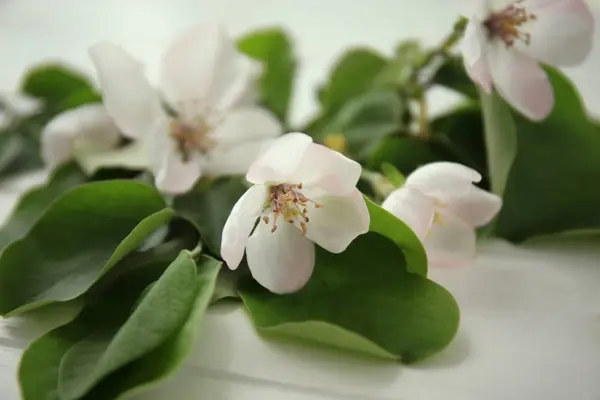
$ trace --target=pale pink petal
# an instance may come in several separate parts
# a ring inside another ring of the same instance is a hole
[[[157,124],[153,129],[150,139],[149,146],[149,156],[152,170],[155,176],[155,183],[158,190],[167,194],[177,194],[184,193],[190,190],[201,176],[202,172],[203,159],[200,153],[193,151],[189,151],[187,159],[185,159],[179,150],[176,142],[170,138],[165,124]]]
[[[257,75],[257,64],[241,53],[236,48],[235,43],[226,33],[223,27],[218,24],[207,24],[197,26],[189,30],[176,39],[163,56],[161,68],[161,77],[162,85],[168,100],[176,106],[178,102],[196,99],[206,105],[223,111],[239,105],[249,94],[254,86]]]
[[[218,146],[205,155],[205,171],[206,175],[214,176],[233,175],[245,175],[248,171],[250,166],[265,149],[272,144],[273,139],[264,139],[262,140],[256,140],[249,142],[245,142],[232,146]]]
[[[107,113],[103,105],[99,104],[88,104],[69,110],[54,117],[44,128],[41,134],[41,147],[42,157],[47,165],[53,167],[71,159],[78,152],[100,152],[114,148],[120,142],[120,134],[112,119]]]
[[[531,39],[529,45],[522,41],[517,41],[516,46],[518,50],[536,59],[548,64],[560,66],[572,66],[581,63],[591,51],[593,43],[595,27],[594,17],[589,7],[584,0],[527,0],[522,3],[528,13],[532,13],[537,17],[527,24],[523,30],[531,35]]]
[[[461,45],[463,60],[466,70],[471,79],[489,94],[492,89],[492,80],[487,58],[487,39],[481,21],[477,19],[471,19],[467,26]]]
[[[369,231],[370,216],[362,194],[356,188],[347,196],[335,196],[315,197],[313,200],[320,204],[322,208],[317,208],[309,204],[307,215],[309,219],[306,236],[313,241],[328,251],[334,253],[340,253],[345,250],[352,241],[358,236]],[[310,197],[310,193],[308,191],[304,194]]]
[[[417,189],[406,186],[392,192],[383,203],[382,207],[391,213],[411,228],[418,238],[422,240],[426,235],[433,221],[435,210],[436,201],[431,197],[427,196]]]
[[[461,164],[450,162],[434,162],[425,165],[415,170],[407,177],[406,186],[416,188],[425,194],[434,197],[439,197],[448,192],[459,194],[470,190],[473,182],[479,182],[482,177],[478,172]]]
[[[146,79],[142,65],[120,47],[111,43],[105,42],[92,46],[89,50],[90,56],[98,74],[103,96],[103,102],[107,110],[123,133],[125,135],[132,138],[140,138],[148,134],[158,119],[165,117],[159,97]]]
[[[229,112],[219,124],[217,124],[211,136],[220,146],[227,146],[240,144],[245,141],[261,140],[264,138],[270,138],[278,136],[282,134],[282,127],[280,123],[271,112],[261,107],[256,106],[236,109]]]
[[[295,171],[291,175],[292,183],[301,183],[306,186],[320,189],[328,193],[335,195],[345,195],[354,191],[362,171],[361,165],[357,162],[345,156],[338,152],[318,144],[311,143],[304,155],[303,159],[297,166]]]
[[[540,120],[545,118],[553,108],[554,102],[553,89],[545,73],[538,63],[533,59],[512,49],[507,49],[504,43],[497,42],[490,45],[488,53],[494,84],[499,93],[516,109],[532,120]]]
[[[474,258],[476,249],[476,235],[474,229],[459,218],[450,213],[442,213],[437,215],[436,221],[432,225],[427,234],[423,240],[423,244],[427,253],[428,260],[431,267],[459,267],[467,263]]]
[[[254,279],[263,286],[272,292],[281,294],[294,292],[305,286],[313,272],[315,260],[315,251],[314,244],[304,236],[296,226],[286,223],[282,223],[275,232],[271,232],[271,225],[259,222],[254,232],[248,241],[246,249],[247,262]]]
[[[502,205],[502,199],[498,196],[474,186],[473,185],[469,191],[458,195],[451,195],[440,200],[444,203],[448,210],[472,227],[479,227],[487,224],[494,218],[499,211]]]
[[[249,169],[246,178],[249,182],[257,184],[265,184],[292,183],[289,178],[293,178],[292,174],[299,168],[305,154],[312,142],[312,138],[304,133],[288,133],[274,140],[271,145],[262,152],[252,164]]]
[[[498,6],[494,4],[494,0],[456,0],[454,1],[458,8],[459,14],[468,18],[473,18],[481,20],[485,20],[492,10]]]
[[[237,268],[243,257],[245,248],[250,234],[255,225],[256,221],[264,207],[267,197],[267,188],[261,185],[254,185],[244,193],[234,206],[223,228],[221,246],[221,255],[229,268],[233,270]]]

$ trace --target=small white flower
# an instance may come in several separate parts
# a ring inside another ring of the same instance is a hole
[[[120,132],[102,104],[87,104],[64,112],[54,117],[43,129],[41,135],[41,146],[42,158],[48,166],[54,167],[75,157],[84,157],[88,154],[99,153],[115,148],[119,144]]]
[[[275,293],[287,293],[297,291],[305,285],[312,273],[315,261],[315,251],[313,241],[331,253],[341,253],[359,235],[368,232],[370,217],[365,202],[356,185],[361,173],[361,165],[337,152],[312,142],[310,137],[302,133],[289,133],[278,139],[260,155],[250,167],[246,179],[254,184],[238,201],[233,208],[222,233],[221,255],[231,269],[237,268],[243,257],[245,249],[248,264],[253,277],[263,286]]]
[[[470,20],[466,30],[462,45],[462,53],[466,69],[471,78],[489,94],[493,86],[515,108],[531,119],[538,120],[545,118],[553,108],[554,100],[553,90],[549,81],[538,61],[557,66],[571,66],[582,62],[589,53],[592,47],[595,25],[594,18],[584,0],[524,0],[520,1],[494,0],[477,0],[477,8],[471,11]]]
[[[253,104],[256,98],[255,85],[259,70],[258,64],[236,50],[235,44],[218,25],[208,25],[195,28],[183,34],[167,49],[162,58],[160,75],[163,98],[148,83],[141,65],[121,48],[111,43],[99,43],[89,50],[99,76],[105,106],[125,136],[144,142],[148,153],[149,166],[155,176],[157,188],[166,193],[180,193],[189,190],[201,175],[243,174],[264,145],[266,140],[281,134],[280,124],[268,111]]]
[[[474,257],[476,244],[475,228],[488,224],[501,208],[502,202],[500,197],[476,187],[472,183],[481,181],[481,174],[463,165],[449,162],[436,162],[424,166],[416,170],[408,177],[404,186],[390,194],[382,206],[407,224],[422,242],[427,253],[429,264],[434,267],[456,267],[464,264]]]

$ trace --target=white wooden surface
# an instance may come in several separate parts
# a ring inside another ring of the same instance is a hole
[[[431,271],[431,278],[445,285],[459,301],[463,315],[459,334],[447,350],[425,363],[411,367],[377,363],[333,351],[314,348],[295,343],[264,341],[257,336],[242,310],[230,307],[211,308],[193,355],[178,375],[153,391],[138,396],[137,400],[175,400],[290,399],[507,400],[596,400],[600,398],[600,250],[595,243],[547,243],[518,247],[499,241],[481,243],[478,259],[466,269]],[[418,36],[432,44],[447,31],[456,14],[453,2],[438,0],[403,1],[393,0],[352,1],[342,0],[203,0],[0,0],[0,90],[13,90],[22,71],[33,62],[48,59],[63,59],[89,70],[85,49],[92,41],[114,39],[148,62],[151,76],[155,73],[159,53],[177,31],[192,23],[218,19],[226,22],[231,31],[237,34],[257,26],[283,24],[298,36],[298,50],[302,55],[302,72],[293,115],[298,122],[314,109],[312,88],[324,75],[327,67],[346,45],[367,44],[388,52],[399,37]],[[0,400],[19,399],[15,376],[19,356],[26,343],[50,325],[20,320],[0,320]],[[588,107],[600,116],[600,42],[587,64],[568,71],[582,89]],[[6,215],[20,192],[44,178],[44,174],[36,174],[0,184],[0,218]],[[439,91],[433,100],[437,109],[445,107],[453,98]]]

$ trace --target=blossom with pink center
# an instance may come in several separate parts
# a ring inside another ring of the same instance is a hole
[[[222,234],[221,255],[231,270],[237,268],[245,252],[249,268],[254,278],[263,286],[275,293],[289,293],[301,289],[309,280],[315,264],[315,243],[331,253],[341,253],[358,236],[369,230],[370,217],[364,199],[356,187],[361,171],[360,164],[326,147],[313,143],[310,137],[302,133],[290,133],[279,138],[263,151],[250,167],[246,179],[254,185],[238,200],[226,222]]]
[[[501,208],[502,200],[496,195],[485,191],[472,184],[481,180],[481,176],[478,172],[460,164],[448,162],[434,162],[419,168],[409,175],[404,186],[392,192],[381,206],[390,212],[407,224],[422,242],[427,253],[430,267],[457,267],[466,263],[475,256],[476,238],[475,228],[489,223]]]
[[[106,109],[124,135],[141,143],[140,147],[146,152],[150,170],[154,173],[157,188],[163,192],[174,194],[188,191],[202,175],[244,174],[253,160],[269,139],[281,134],[281,125],[269,111],[256,105],[257,93],[256,83],[260,69],[258,64],[237,50],[235,42],[228,37],[220,26],[211,24],[193,28],[176,39],[163,55],[160,71],[161,94],[150,85],[144,74],[143,66],[119,46],[106,42],[95,45],[89,51],[98,74]]]
[[[589,53],[592,47],[595,25],[594,17],[584,0],[471,0],[477,3],[476,8],[467,15],[470,19],[462,44],[462,51],[465,67],[472,80],[489,94],[494,86],[505,100],[530,119],[537,120],[544,119],[552,110],[554,103],[553,89],[539,62],[557,66],[571,66],[581,63]]]

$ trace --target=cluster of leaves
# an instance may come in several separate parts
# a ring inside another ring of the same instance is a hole
[[[41,65],[32,69],[24,76],[20,85],[20,93],[40,102],[40,108],[30,115],[19,115],[0,99],[0,103],[4,108],[3,112],[9,117],[10,123],[0,133],[0,178],[9,176],[15,173],[39,168],[43,166],[40,154],[40,135],[43,128],[52,118],[60,113],[84,104],[101,102],[101,97],[88,78],[81,74],[65,66],[52,64],[53,65]]]
[[[34,341],[25,351],[19,369],[19,379],[24,400],[117,399],[173,375],[191,349],[208,306],[223,297],[223,286],[231,284],[219,255],[222,229],[232,207],[248,187],[240,176],[200,181],[192,191],[166,202],[143,171],[99,170],[92,177],[74,162],[55,169],[48,182],[23,196],[0,232],[0,315],[7,317],[26,314],[31,310],[49,308],[58,303],[73,303],[77,311],[70,320]],[[232,294],[245,308],[259,331],[330,345],[348,351],[409,363],[421,360],[442,350],[453,338],[459,326],[459,309],[450,293],[427,278],[427,259],[420,241],[405,224],[366,198],[371,218],[370,232],[356,239],[343,254],[332,254],[318,248],[314,273],[308,286],[291,295],[275,295],[257,284],[245,268],[240,268]],[[239,40],[240,49],[266,65],[260,81],[262,100],[286,125],[296,63],[291,40],[280,29],[258,31]],[[66,101],[64,93],[80,77],[53,67],[29,73],[27,92],[47,99],[47,109],[56,112],[97,98],[96,94]],[[342,77],[320,93],[332,110],[341,106],[344,87]],[[383,116],[400,113],[400,103],[396,100],[397,109],[385,108],[389,98],[385,93],[369,107],[383,106]]]

